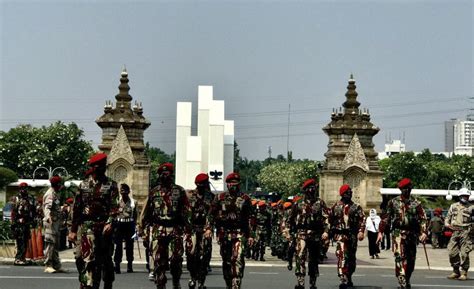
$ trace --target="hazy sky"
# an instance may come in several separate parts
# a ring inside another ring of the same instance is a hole
[[[350,73],[354,73],[361,106],[370,109],[373,123],[382,129],[374,141],[379,152],[388,137],[399,138],[404,132],[407,149],[418,151],[424,148],[442,152],[444,146],[444,121],[454,117],[463,118],[474,103],[468,99],[473,96],[473,1],[463,1],[168,1],[0,1],[1,36],[0,85],[0,130],[6,130],[21,123],[48,124],[56,120],[79,123],[96,149],[102,132],[93,120],[102,115],[104,102],[115,98],[123,63],[128,67],[132,98],[143,103],[145,115],[152,123],[145,136],[145,140],[169,153],[175,150],[176,101],[193,101],[193,112],[197,112],[197,85],[214,85],[214,99],[225,100],[226,118],[235,120],[235,136],[243,156],[252,159],[263,159],[268,156],[268,146],[272,147],[273,155],[286,154],[287,142],[288,106],[291,105],[289,146],[295,158],[323,159],[329,138],[320,129],[329,122],[332,109],[344,103],[347,83]]]

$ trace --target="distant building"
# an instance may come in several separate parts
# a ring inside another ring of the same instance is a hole
[[[464,154],[472,156],[474,149],[474,120],[467,120],[465,121],[457,121],[454,125],[454,152],[457,154]]]
[[[385,144],[385,149],[383,152],[379,152],[378,155],[378,159],[381,160],[395,155],[404,152],[406,152],[406,145],[400,140],[392,140],[392,143],[388,144]],[[440,154],[445,156],[449,158],[455,153],[453,152],[430,152],[433,154]],[[421,154],[421,152],[413,152],[415,156],[416,155]],[[462,153],[458,153],[456,154],[460,154]]]
[[[454,152],[454,126],[457,121],[460,121],[457,119],[452,119],[448,121],[445,121],[445,151],[448,152]]]

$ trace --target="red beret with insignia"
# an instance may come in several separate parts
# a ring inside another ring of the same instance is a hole
[[[49,181],[50,181],[51,184],[56,184],[61,183],[61,179],[62,180],[60,176],[55,176],[51,177]]]
[[[195,184],[199,184],[208,183],[209,181],[209,176],[205,173],[202,173],[198,174],[195,178]]]
[[[92,166],[101,162],[105,162],[107,158],[107,154],[103,153],[97,153],[93,155],[92,155],[89,160],[89,166]]]
[[[166,163],[164,163],[159,166],[158,171],[157,169],[158,174],[160,174],[165,171],[168,171],[173,172],[174,168],[173,164],[172,164],[168,162]]]
[[[346,192],[351,189],[349,185],[347,184],[345,184],[341,186],[339,190],[339,192],[340,196],[341,196]]]
[[[19,184],[19,187],[28,187],[28,184],[25,182],[23,182]]]
[[[240,182],[240,175],[237,173],[233,172],[229,174],[226,178],[226,183],[228,183],[234,181]]]
[[[305,181],[302,186],[302,189],[304,189],[312,185],[316,185],[317,184],[315,179],[309,179]]]
[[[410,179],[409,178],[405,178],[401,180],[400,180],[398,184],[398,188],[401,189],[406,187],[407,186],[412,184]]]

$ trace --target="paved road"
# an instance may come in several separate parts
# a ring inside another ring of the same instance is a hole
[[[77,274],[73,263],[67,263],[63,266],[71,271],[66,274],[49,274],[43,273],[43,267],[39,266],[21,267],[4,265],[0,266],[0,289],[47,289],[78,288]],[[282,267],[250,267],[246,268],[244,281],[242,287],[252,289],[256,288],[287,289],[294,289],[295,279],[293,273]],[[416,270],[412,280],[413,288],[468,289],[474,289],[474,278],[464,282],[446,279],[449,271],[429,270]],[[364,267],[358,269],[353,277],[357,289],[377,289],[382,288],[393,289],[397,288],[397,282],[393,275],[393,269]],[[147,280],[147,274],[143,265],[135,265],[135,273],[124,273],[117,275],[114,284],[115,289],[147,289],[155,288],[154,284]],[[318,281],[318,288],[338,289],[338,280],[334,266],[320,268],[321,275]],[[207,289],[225,289],[220,267],[213,267],[213,272],[208,276]],[[181,280],[182,288],[187,288],[187,281],[190,275],[185,271]]]

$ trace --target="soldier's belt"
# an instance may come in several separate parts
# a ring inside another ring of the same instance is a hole
[[[129,222],[133,222],[135,220],[132,218],[119,218],[118,217],[117,222],[121,222],[125,223]]]

